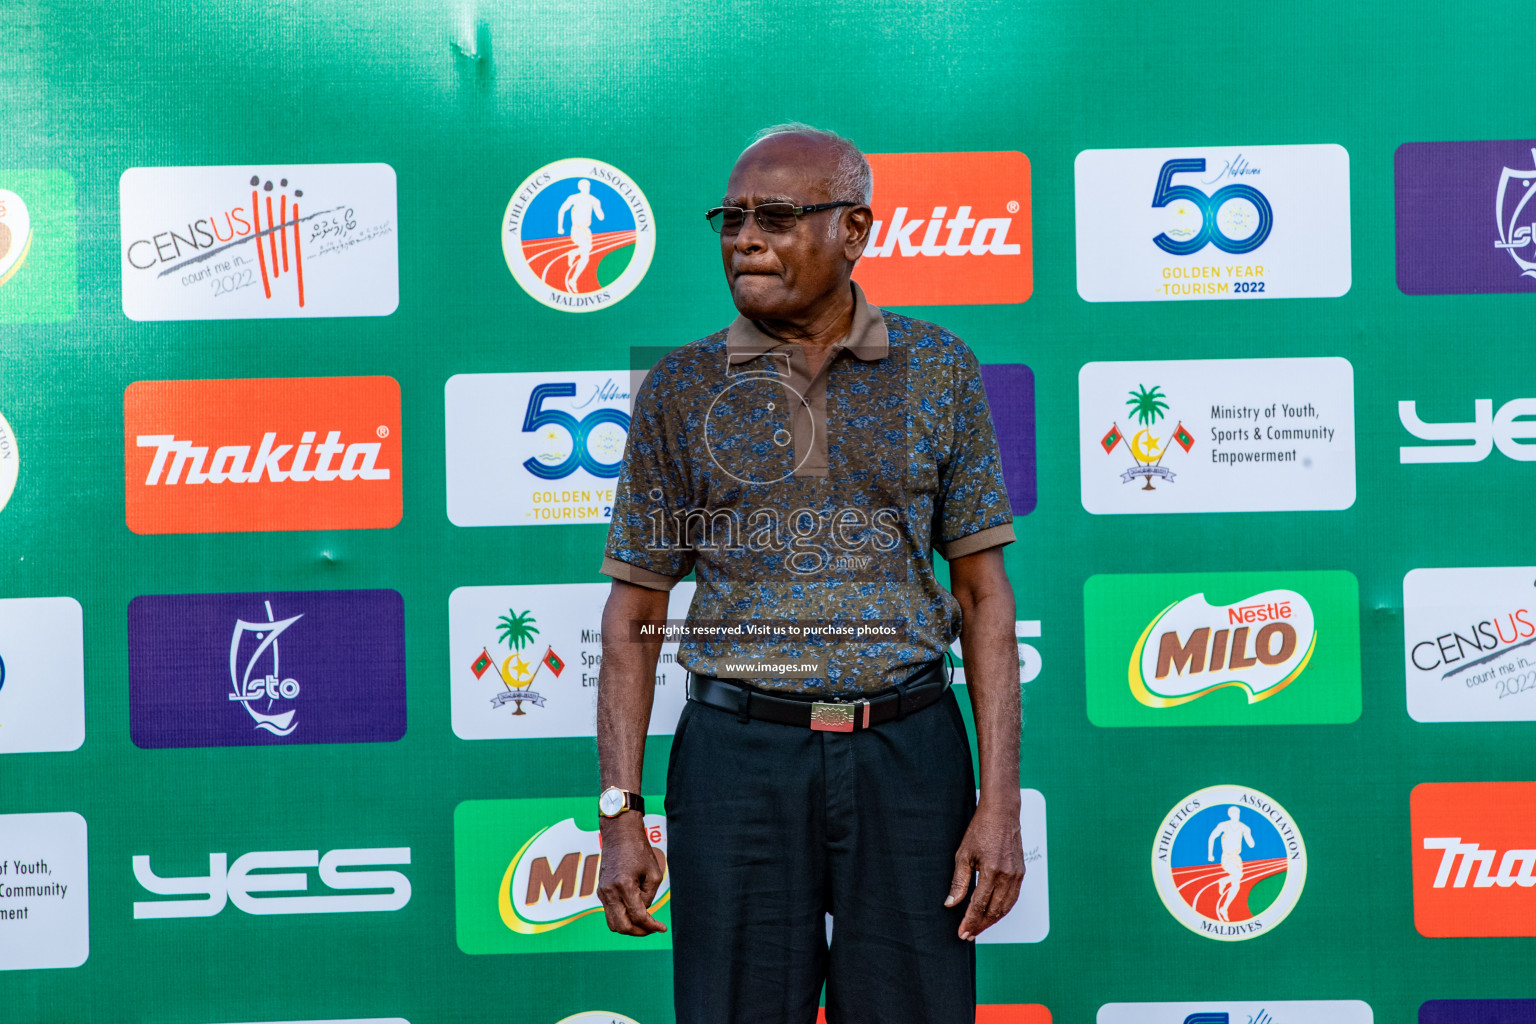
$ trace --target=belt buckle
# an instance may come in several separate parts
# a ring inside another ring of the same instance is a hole
[[[818,702],[812,704],[810,728],[816,731],[847,732],[854,731],[856,705],[844,703],[826,703]]]

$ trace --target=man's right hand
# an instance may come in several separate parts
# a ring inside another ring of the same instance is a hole
[[[640,936],[667,931],[666,927],[652,917],[649,909],[663,879],[663,871],[649,842],[642,817],[634,811],[626,811],[615,818],[602,820],[600,827],[602,838],[602,858],[597,893],[604,907],[607,924],[611,931],[621,934]]]

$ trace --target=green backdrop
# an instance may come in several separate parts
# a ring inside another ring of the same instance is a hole
[[[1464,398],[1531,394],[1527,296],[1404,297],[1393,282],[1393,151],[1404,141],[1529,136],[1523,76],[1536,34],[1519,8],[1368,2],[1200,7],[1120,2],[549,3],[79,3],[9,0],[0,16],[0,167],[64,171],[74,180],[78,311],[55,323],[0,323],[0,407],[22,444],[22,479],[0,518],[0,596],[74,595],[85,609],[86,741],[78,751],[0,757],[0,812],[77,811],[89,821],[91,957],[78,969],[0,972],[0,1016],[9,1021],[217,1021],[402,1016],[417,1024],[488,1020],[544,1021],[603,1007],[651,1024],[672,1019],[667,951],[470,956],[455,941],[453,811],[462,800],[589,797],[597,788],[592,741],[462,742],[449,728],[447,597],[459,585],[593,582],[605,526],[457,529],[444,514],[443,384],[451,374],[617,367],[633,346],[671,347],[719,328],[733,315],[712,236],[700,219],[749,133],[788,117],[842,130],[871,153],[1022,150],[1033,171],[1034,294],[1026,303],[905,309],[955,330],[986,363],[1027,363],[1036,375],[1039,503],[1005,554],[1022,619],[1040,619],[1043,672],[1028,690],[1021,776],[1049,805],[1051,934],[1038,944],[980,948],[981,1001],[1046,1004],[1057,1021],[1088,1021],[1102,1002],[1204,998],[1366,999],[1380,1021],[1410,1022],[1424,999],[1531,995],[1532,939],[1430,940],[1413,929],[1408,792],[1418,782],[1531,777],[1529,725],[1418,725],[1404,710],[1401,577],[1417,565],[1529,565],[1527,469],[1514,461],[1402,470],[1396,401],[1418,395],[1425,420],[1464,417]],[[127,167],[272,163],[387,162],[398,174],[400,306],[389,318],[137,323],[122,315],[117,180]],[[1354,366],[1359,498],[1342,512],[1138,517],[1090,516],[1078,501],[1077,371],[1085,361],[1160,358],[1345,356]],[[134,380],[379,375],[396,377],[403,392],[404,519],[391,530],[136,537],[123,521],[122,394]],[[1337,142],[1350,152],[1354,286],[1341,298],[1257,303],[1085,303],[1074,288],[1073,158],[1084,148]],[[134,595],[392,587],[405,597],[409,731],[397,743],[141,751],[129,741],[126,609]],[[1086,715],[1083,586],[1092,574],[1310,569],[1348,570],[1359,582],[1363,706],[1356,722],[1238,729],[1099,729]],[[1146,861],[1159,818],[1188,792],[1235,781],[1274,795],[1303,826],[1311,863],[1305,894],[1285,924],[1257,941],[1215,944],[1178,927],[1156,899]],[[573,317],[531,301],[506,271],[496,229],[513,188],[533,169],[569,155],[606,160],[642,183],[654,212],[659,248],[647,278],[619,307]],[[305,848],[411,846],[412,900],[398,913],[134,921],[131,856],[151,851],[162,875],[204,870],[208,851]],[[661,791],[668,739],[649,741],[645,789]],[[1452,380],[1440,403],[1417,384]]]

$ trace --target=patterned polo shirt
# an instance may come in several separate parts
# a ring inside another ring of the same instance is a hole
[[[688,622],[720,626],[718,634],[683,639],[677,659],[690,670],[766,688],[805,693],[851,695],[883,689],[944,654],[960,632],[960,607],[935,579],[932,552],[953,559],[1015,540],[995,435],[977,360],[962,340],[933,324],[875,308],[854,284],[854,327],[813,376],[800,346],[771,338],[746,319],[671,352],[655,365],[636,395],[601,573],[636,584],[667,591],[692,571],[698,580]],[[818,666],[816,674],[798,677],[743,672],[744,663],[797,661]],[[774,623],[767,639],[753,635],[754,623]]]

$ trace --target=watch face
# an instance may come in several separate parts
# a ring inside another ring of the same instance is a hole
[[[606,816],[612,816],[617,814],[624,808],[624,793],[616,788],[610,788],[603,791],[599,799],[599,807],[600,813]]]

